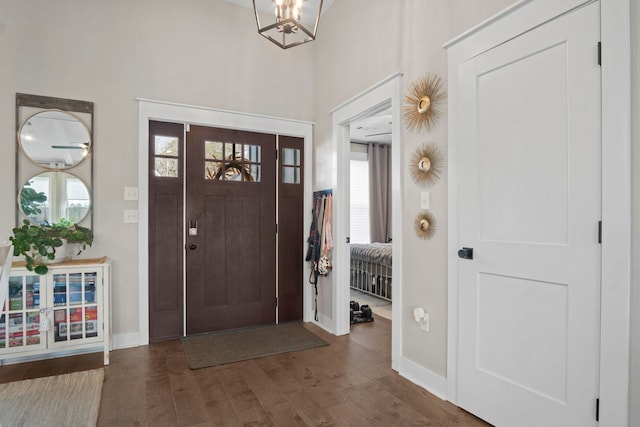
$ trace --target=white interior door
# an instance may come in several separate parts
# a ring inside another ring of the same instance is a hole
[[[542,25],[469,60],[458,67],[459,107],[459,246],[473,248],[473,259],[458,259],[459,324],[458,337],[458,405],[497,426],[594,426],[598,385],[600,265],[599,224],[601,209],[600,69],[597,62],[599,34],[599,3],[592,3]]]

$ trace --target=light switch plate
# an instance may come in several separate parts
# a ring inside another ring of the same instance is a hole
[[[138,187],[124,187],[124,200],[131,201],[139,200],[138,199]]]
[[[138,223],[138,210],[124,210],[124,223]]]
[[[430,192],[421,192],[420,203],[421,210],[422,209],[430,209]]]

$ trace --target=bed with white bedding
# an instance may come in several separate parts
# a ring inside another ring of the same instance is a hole
[[[351,256],[350,267],[350,286],[363,292],[391,301],[392,291],[392,243],[372,243],[370,244],[350,244],[350,251]]]

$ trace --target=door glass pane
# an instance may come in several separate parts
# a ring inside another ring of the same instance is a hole
[[[291,148],[282,148],[282,165],[300,166],[300,150]]]
[[[40,315],[39,311],[34,311],[30,312],[27,312],[26,319],[27,317],[26,326],[26,345],[36,345],[40,344],[40,330],[39,332]]]
[[[223,168],[223,162],[219,162],[205,161],[205,180],[211,180],[222,179],[222,173],[221,168]]]
[[[259,165],[255,165],[251,164],[253,165],[248,165],[250,170],[250,174],[249,177],[246,177],[245,181],[260,182],[261,180],[261,166]]]
[[[154,137],[154,154],[159,155],[165,156],[178,157],[178,138],[174,137],[160,136],[158,135]]]
[[[229,143],[225,143],[224,154],[224,158],[227,160],[241,159],[242,157],[242,144]]]
[[[154,175],[157,177],[178,177],[178,159],[156,157],[155,159]]]
[[[218,160],[222,160],[224,155],[223,152],[223,143],[210,141],[205,141],[205,159]]]
[[[245,161],[251,162],[254,163],[259,163],[261,160],[261,148],[260,146],[252,145],[244,145],[244,157]]]
[[[282,168],[282,182],[286,184],[300,184],[300,168],[296,167],[284,166]]]

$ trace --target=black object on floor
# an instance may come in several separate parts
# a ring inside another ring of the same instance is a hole
[[[374,321],[373,314],[371,309],[368,305],[364,305],[360,306],[358,302],[354,301],[350,301],[350,324],[369,322]]]

